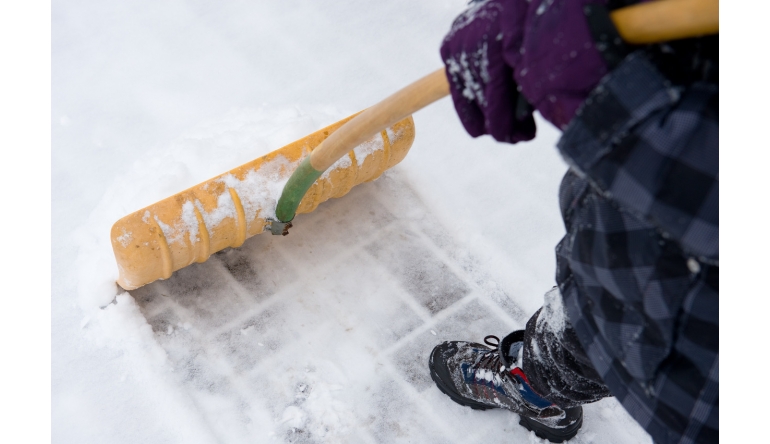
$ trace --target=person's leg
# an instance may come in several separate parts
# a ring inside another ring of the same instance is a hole
[[[524,334],[522,363],[524,372],[527,376],[533,389],[544,398],[565,409],[592,402],[611,395],[588,358],[573,329],[565,312],[559,290],[555,287],[545,295],[544,306],[535,313],[527,323]]]
[[[583,363],[597,370],[579,373],[591,380],[601,381],[656,442],[718,442],[718,266],[707,264],[685,253],[677,242],[665,237],[657,227],[609,199],[576,175],[567,175],[562,184],[562,210],[568,232],[557,248],[557,278],[564,310],[571,322],[561,340],[553,341],[550,325],[560,323],[551,321],[538,329],[538,320],[531,320],[533,343],[542,354],[543,344],[551,344],[544,366],[538,366],[540,360],[524,357],[524,367],[535,389],[558,404],[568,406],[570,399],[589,394],[583,380],[572,375],[573,366]],[[575,339],[582,347],[570,346]]]
[[[558,287],[545,294],[545,305],[530,318],[525,329],[512,332],[503,338],[483,344],[460,341],[445,342],[435,347],[429,361],[430,374],[439,389],[457,403],[476,409],[505,408],[520,414],[520,424],[540,436],[553,442],[562,442],[575,436],[582,425],[582,405],[611,395],[588,359],[569,322]],[[566,175],[561,187],[562,202],[567,194],[585,192],[584,183],[571,174]]]
[[[557,287],[546,294],[544,306],[531,317],[525,328],[507,335],[494,350],[476,343],[454,341],[438,345],[431,356],[431,375],[440,389],[458,403],[480,409],[500,407],[520,413],[522,425],[555,442],[572,437],[583,423],[581,405],[615,395],[634,418],[660,441],[685,434],[711,436],[718,413],[718,324],[718,267],[692,262],[675,243],[662,237],[656,228],[619,208],[616,204],[598,194],[586,181],[570,171],[564,178],[559,192],[567,233],[557,248]],[[567,420],[559,423],[552,420],[560,415]]]

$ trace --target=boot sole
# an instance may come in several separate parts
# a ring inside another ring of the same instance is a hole
[[[520,418],[519,424],[528,430],[534,432],[536,436],[554,443],[561,443],[574,437],[582,426],[583,419],[581,411],[579,420],[570,426],[563,429],[554,429],[546,426],[534,420],[521,415]]]
[[[535,420],[519,414],[520,419],[519,424],[529,431],[534,432],[536,436],[554,443],[561,443],[574,437],[582,426],[583,419],[582,408],[579,412],[579,419],[570,426],[563,429],[556,429],[548,427]],[[499,408],[468,399],[459,394],[453,387],[449,387],[439,376],[435,367],[435,363],[437,355],[440,351],[437,346],[432,352],[429,361],[429,366],[431,378],[442,393],[448,396],[451,400],[460,405],[468,407],[475,410],[486,410]]]

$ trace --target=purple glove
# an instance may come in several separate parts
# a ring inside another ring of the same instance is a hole
[[[519,95],[513,76],[513,68],[504,60],[506,51],[519,51],[523,26],[510,26],[510,23],[522,23],[528,6],[526,1],[490,0],[472,3],[467,10],[455,19],[449,32],[445,37],[440,50],[450,84],[450,91],[457,112],[467,132],[474,137],[489,134],[499,141],[513,143],[534,138],[536,130],[531,112],[525,112],[517,118],[516,111]]]
[[[441,47],[441,55],[446,67],[452,98],[457,112],[468,133],[474,137],[489,133],[498,141],[513,143],[534,138],[535,126],[531,110],[526,105],[524,98],[548,120],[562,130],[590,92],[608,71],[605,62],[595,46],[583,9],[586,4],[605,4],[606,0],[488,0],[473,2],[454,22]]]

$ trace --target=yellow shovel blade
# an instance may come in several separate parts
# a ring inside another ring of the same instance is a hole
[[[117,221],[111,229],[111,240],[119,271],[118,284],[127,291],[160,279],[168,279],[173,272],[193,263],[206,261],[210,255],[228,247],[240,247],[247,238],[263,232],[267,224],[266,219],[275,217],[275,206],[283,185],[302,159],[332,133],[354,116],[342,120],[272,152],[195,186],[128,215]],[[296,213],[312,212],[321,202],[343,196],[355,185],[378,178],[385,170],[396,165],[405,157],[413,142],[415,133],[413,118],[409,116],[378,134],[343,157],[315,182],[301,202]]]

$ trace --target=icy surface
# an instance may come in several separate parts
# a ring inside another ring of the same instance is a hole
[[[289,237],[261,235],[174,274],[171,278],[125,294],[114,286],[117,271],[109,243],[109,227],[118,218],[257,157],[361,109],[439,66],[438,44],[466,1],[318,3],[307,1],[267,2],[53,2],[53,168],[52,421],[54,442],[272,443],[301,442],[401,443],[543,442],[517,425],[517,416],[505,411],[476,411],[456,405],[434,387],[427,371],[427,353],[440,341],[454,339],[480,341],[486,334],[502,335],[523,325],[553,285],[553,248],[562,233],[555,192],[565,168],[555,151],[556,131],[540,120],[537,140],[514,147],[466,136],[447,99],[415,115],[417,137],[408,158],[375,182],[359,185],[346,196],[323,204],[312,214],[299,215]],[[585,407],[585,425],[572,443],[650,443],[649,438],[612,398]]]

